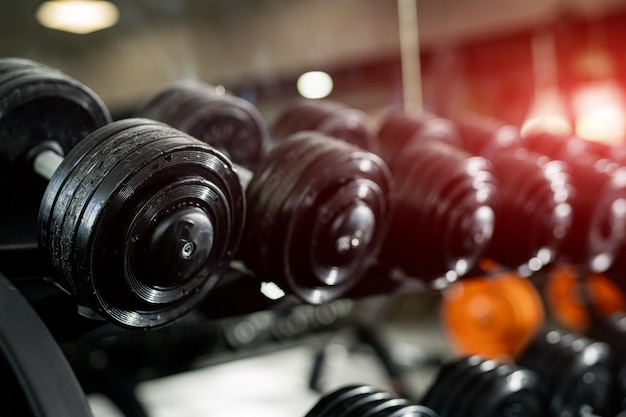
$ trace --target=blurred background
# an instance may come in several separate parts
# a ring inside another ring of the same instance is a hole
[[[287,100],[301,96],[332,99],[366,112],[375,119],[412,98],[427,111],[452,119],[473,112],[524,128],[540,118],[583,139],[618,145],[626,135],[626,4],[623,0],[416,0],[198,0],[83,2],[105,8],[95,14],[109,19],[85,28],[88,18],[76,9],[63,15],[77,13],[78,27],[54,18],[56,6],[71,7],[73,2],[24,0],[5,4],[0,15],[0,56],[28,58],[57,68],[88,85],[104,100],[116,119],[135,115],[155,93],[176,79],[199,79],[220,87],[255,104],[269,124]],[[347,383],[372,384],[391,389],[399,388],[375,351],[352,326],[342,327],[344,315],[372,324],[401,368],[406,370],[403,388],[417,398],[425,392],[442,361],[457,353],[440,326],[441,293],[425,289],[392,298],[382,296],[341,305],[333,310],[324,332],[294,328],[311,309],[293,313],[284,334],[269,344],[250,342],[281,321],[270,313],[207,324],[202,355],[190,354],[193,359],[184,370],[156,372],[159,355],[169,354],[168,333],[158,333],[140,340],[137,358],[152,354],[145,367],[132,367],[136,396],[151,416],[232,416],[250,414],[261,416],[304,416],[319,398],[320,393]],[[94,388],[89,398],[96,417],[121,416],[121,412]],[[84,366],[106,368],[111,353],[98,344],[87,346]],[[326,352],[324,371],[315,391],[311,385],[319,352]],[[229,353],[211,354],[216,333],[228,338]],[[313,90],[306,89],[306,77],[314,77]],[[66,352],[71,356],[77,347],[71,345]],[[411,3],[416,4],[418,13],[412,15]]]

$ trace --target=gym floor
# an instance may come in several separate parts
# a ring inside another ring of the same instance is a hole
[[[353,331],[349,327],[336,332],[320,334],[306,338],[299,343],[240,359],[198,367],[183,373],[144,382],[137,387],[136,395],[151,417],[197,417],[202,416],[223,417],[250,415],[261,417],[304,417],[319,399],[322,393],[308,388],[315,357],[323,348],[325,359],[318,385],[323,393],[347,384],[372,385],[389,390],[394,388],[381,363],[369,346],[359,343]],[[436,373],[439,362],[452,354],[441,332],[437,318],[436,300],[428,295],[416,295],[391,302],[378,300],[369,300],[359,307],[366,313],[361,315],[371,326],[393,356],[394,360],[404,371],[404,386],[411,399],[418,400],[424,394]],[[106,398],[99,395],[90,395],[88,399],[96,417],[123,417]]]

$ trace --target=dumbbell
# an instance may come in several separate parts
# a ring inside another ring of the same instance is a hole
[[[248,170],[254,170],[262,157],[268,141],[268,133],[266,125],[258,109],[250,102],[214,86],[197,80],[181,80],[166,87],[153,96],[140,113],[140,117],[159,120],[215,147],[223,152],[240,166]]]
[[[536,417],[549,416],[548,398],[546,389],[537,374],[530,370],[509,362],[502,363],[495,360],[489,360],[476,355],[451,359],[442,365],[433,382],[419,403],[432,409],[441,417],[530,416]]]
[[[367,150],[375,152],[377,148],[376,126],[374,120],[364,112],[333,100],[325,99],[311,99],[299,98],[290,100],[280,109],[273,122],[270,129],[271,139],[275,143],[294,133],[309,130],[318,131],[353,144]]]
[[[436,287],[442,287],[465,275],[474,268],[488,246],[493,234],[493,230],[500,204],[498,190],[488,162],[483,157],[474,157],[443,141],[425,139],[406,146],[397,156],[391,168],[394,184],[395,208],[391,227],[382,248],[381,263],[392,268],[399,267],[408,275],[430,283]]]
[[[517,360],[520,365],[536,372],[545,383],[550,397],[550,409],[553,416],[569,415],[576,416],[582,409],[588,409],[594,414],[603,416],[610,415],[615,403],[614,395],[616,383],[613,368],[613,355],[610,348],[607,344],[571,333],[564,333],[552,330],[541,334],[532,341]]]
[[[346,385],[324,394],[305,417],[437,417],[436,413],[427,407],[413,403],[407,399],[399,397],[390,392],[368,385]]]
[[[58,117],[59,129],[54,129],[54,119],[47,115],[49,133],[43,141],[36,136],[42,131],[35,117],[27,121],[13,118],[23,114],[56,114],[57,109],[71,108],[85,101],[86,88],[57,71],[33,65],[36,69],[27,76],[11,73],[21,69],[6,70],[13,75],[13,89],[5,91],[11,99],[0,98],[2,102],[11,102],[12,106],[0,118],[2,125],[20,127],[3,138],[3,142],[23,140],[26,144],[14,160],[16,165],[24,153],[29,155],[38,173],[50,179],[41,200],[38,218],[38,239],[40,248],[57,272],[54,277],[60,286],[75,297],[84,314],[99,316],[122,327],[143,329],[161,326],[176,320],[191,310],[213,287],[230,262],[240,239],[245,215],[244,195],[232,163],[214,148],[164,124],[146,119],[132,119],[113,122],[98,128],[81,140],[72,129],[72,125],[83,126],[97,117],[83,108],[67,117]],[[77,143],[64,158],[55,152],[58,147],[55,141]]]
[[[286,292],[307,303],[320,304],[343,295],[359,281],[376,260],[382,240],[388,229],[391,206],[390,196],[391,178],[386,164],[376,155],[344,141],[313,131],[302,131],[283,139],[268,151],[245,183],[247,208],[246,226],[237,257],[262,280],[275,282]],[[164,106],[158,114],[165,120],[177,120],[178,107]],[[205,89],[198,89],[193,95],[207,93]],[[188,90],[179,89],[177,94],[186,95]],[[210,129],[210,121],[203,125]]]
[[[519,136],[514,127],[489,119],[475,117],[455,122],[428,114],[418,116],[400,113],[390,113],[383,120],[379,134],[382,154],[393,170],[396,158],[404,153],[406,148],[425,141],[434,139],[448,143],[471,154],[489,159],[489,168],[495,179],[502,206],[495,217],[493,236],[482,256],[494,259],[501,264],[528,274],[539,269],[553,260],[571,224],[571,183],[564,163],[553,161],[544,156],[519,148]]]
[[[601,317],[589,326],[587,336],[592,339],[601,341],[611,346],[614,356],[614,364],[610,367],[615,373],[616,380],[615,397],[615,410],[621,411],[626,410],[626,331],[626,312],[620,311],[605,317]]]
[[[3,203],[0,210],[5,213],[23,213],[29,209],[38,207],[42,195],[47,183],[47,179],[41,178],[37,171],[46,170],[46,164],[41,164],[41,159],[37,160],[35,156],[47,154],[46,150],[59,155],[63,155],[68,152],[86,135],[110,122],[111,117],[107,108],[98,96],[86,86],[54,69],[32,61],[20,58],[2,58],[0,64],[0,198]],[[42,172],[44,177],[49,176],[49,172]]]
[[[623,241],[626,236],[626,169],[607,159],[599,157],[599,152],[586,152],[586,147],[580,144],[581,139],[570,137],[561,137],[545,133],[530,133],[523,138],[522,146],[536,152],[543,152],[552,158],[559,159],[566,163],[574,190],[570,203],[572,210],[572,225],[561,246],[561,255],[559,260],[576,265],[583,265],[598,273],[607,271],[615,262]]]

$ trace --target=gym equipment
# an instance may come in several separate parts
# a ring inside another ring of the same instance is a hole
[[[545,316],[541,295],[529,279],[512,272],[504,272],[485,276],[473,277],[454,283],[444,290],[440,306],[441,326],[443,333],[457,352],[462,355],[479,355],[486,358],[516,357],[544,326]]]
[[[15,174],[31,168],[49,181],[41,199],[37,225],[39,246],[58,273],[53,278],[68,292],[75,296],[84,314],[100,316],[123,327],[148,328],[164,325],[184,315],[213,287],[232,259],[241,235],[245,210],[243,191],[231,162],[214,148],[164,124],[144,119],[132,119],[109,123],[108,113],[95,93],[58,71],[29,61],[8,59],[1,62],[0,104],[5,111],[0,118],[0,129],[5,150],[2,154],[10,167],[8,178],[15,181]],[[96,129],[84,138],[77,136],[89,127]],[[66,158],[62,156],[66,148],[71,148]]]
[[[390,197],[392,184],[388,168],[378,156],[346,142],[312,131],[304,131],[286,138],[274,147],[261,162],[248,186],[246,193],[248,208],[245,233],[240,248],[241,259],[263,279],[271,280],[308,303],[319,304],[342,295],[359,281],[373,264],[389,226],[392,207]]]
[[[461,148],[461,140],[458,129],[450,120],[428,113],[424,113],[418,116],[409,114],[403,111],[391,111],[384,115],[380,121],[377,135],[379,144],[378,152],[393,170],[396,163],[396,157],[402,153],[405,147],[422,141],[436,139],[444,142],[456,147]]]
[[[268,134],[264,119],[254,105],[246,100],[219,89],[212,85],[196,80],[184,80],[169,85],[154,96],[140,112],[138,116],[161,121],[215,147],[223,152],[240,166],[253,171],[262,157],[268,141]]]
[[[245,231],[237,256],[261,280],[274,282],[285,291],[308,303],[321,304],[342,295],[356,284],[374,262],[389,224],[391,208],[391,177],[385,163],[376,155],[347,142],[315,131],[303,131],[282,139],[266,153],[253,172],[248,172],[243,185],[246,189],[247,214]],[[187,103],[202,102],[200,95],[213,95],[205,88],[180,88],[175,91],[179,101]],[[159,106],[158,116],[165,120],[179,120],[181,108],[173,106]],[[203,113],[197,112],[196,126],[209,126],[201,119]],[[199,137],[211,140],[209,132],[199,133]]]
[[[312,99],[298,98],[288,102],[282,107],[271,126],[271,139],[275,143],[294,133],[310,130],[317,131],[353,144],[363,149],[376,152],[378,145],[376,135],[376,126],[374,120],[363,111],[349,107],[342,103],[327,99]]]
[[[0,62],[0,198],[3,202],[1,212],[6,213],[23,212],[30,207],[37,208],[51,172],[46,172],[47,164],[39,162],[45,161],[46,155],[56,154],[62,156],[71,150],[83,138],[96,129],[112,121],[108,110],[101,100],[92,90],[57,70],[39,63],[19,58],[2,58]]]
[[[545,156],[520,147],[514,148],[510,147],[492,155],[490,159],[492,170],[497,182],[502,204],[501,209],[496,217],[493,237],[485,256],[493,259],[503,265],[517,270],[525,276],[537,271],[554,262],[559,257],[561,248],[572,228],[573,216],[572,200],[575,193],[566,164],[560,161],[551,160]]]
[[[616,383],[613,369],[613,355],[610,348],[607,344],[590,339],[571,333],[564,333],[552,330],[541,334],[532,341],[524,352],[517,358],[517,362],[522,366],[535,371],[545,383],[549,393],[551,415],[577,415],[584,408],[598,415],[610,415],[614,404],[614,388]]]
[[[369,385],[348,385],[334,390],[323,395],[305,417],[437,417],[436,413],[424,406],[411,403],[408,399],[398,397],[391,393]]]
[[[536,373],[512,363],[506,362],[502,363],[495,360],[488,360],[477,355],[473,355],[453,359],[442,365],[434,381],[423,397],[420,403],[432,409],[441,417],[471,417],[521,415],[534,416],[549,416],[548,397],[544,386]]]
[[[114,323],[131,328],[151,328],[171,322],[190,311],[216,283],[228,266],[238,245],[243,227],[245,204],[243,192],[233,165],[223,154],[208,145],[164,124],[145,119],[128,119],[111,123],[89,135],[72,150],[55,171],[45,192],[39,212],[39,243],[54,267],[61,272],[59,282],[84,305]]]
[[[395,208],[391,227],[381,253],[381,262],[390,267],[399,267],[408,275],[431,283],[438,288],[444,287],[473,269],[488,246],[493,234],[495,219],[500,208],[499,194],[488,162],[483,157],[474,157],[447,143],[435,140],[424,140],[404,147],[391,168],[395,187]]]
[[[587,152],[587,148],[594,145],[587,145],[580,139],[535,132],[529,134],[523,138],[522,146],[536,152],[542,152],[551,158],[563,160],[567,165],[574,191],[570,200],[572,211],[572,222],[570,230],[562,243],[560,261],[576,265],[583,265],[589,268],[592,272],[599,273],[605,272],[613,265],[626,234],[626,169],[608,159],[600,158],[596,152]]]

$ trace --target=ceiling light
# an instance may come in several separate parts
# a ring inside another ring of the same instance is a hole
[[[63,31],[79,34],[84,34],[89,33],[110,27],[117,23],[119,16],[119,12],[116,6],[112,3],[108,1],[96,0],[51,0],[41,4],[36,13],[36,18],[41,25],[48,28]]]
[[[297,81],[297,90],[303,97],[313,99],[318,99],[326,97],[332,92],[333,86],[333,81],[330,75],[321,71],[313,71],[302,74]]]

